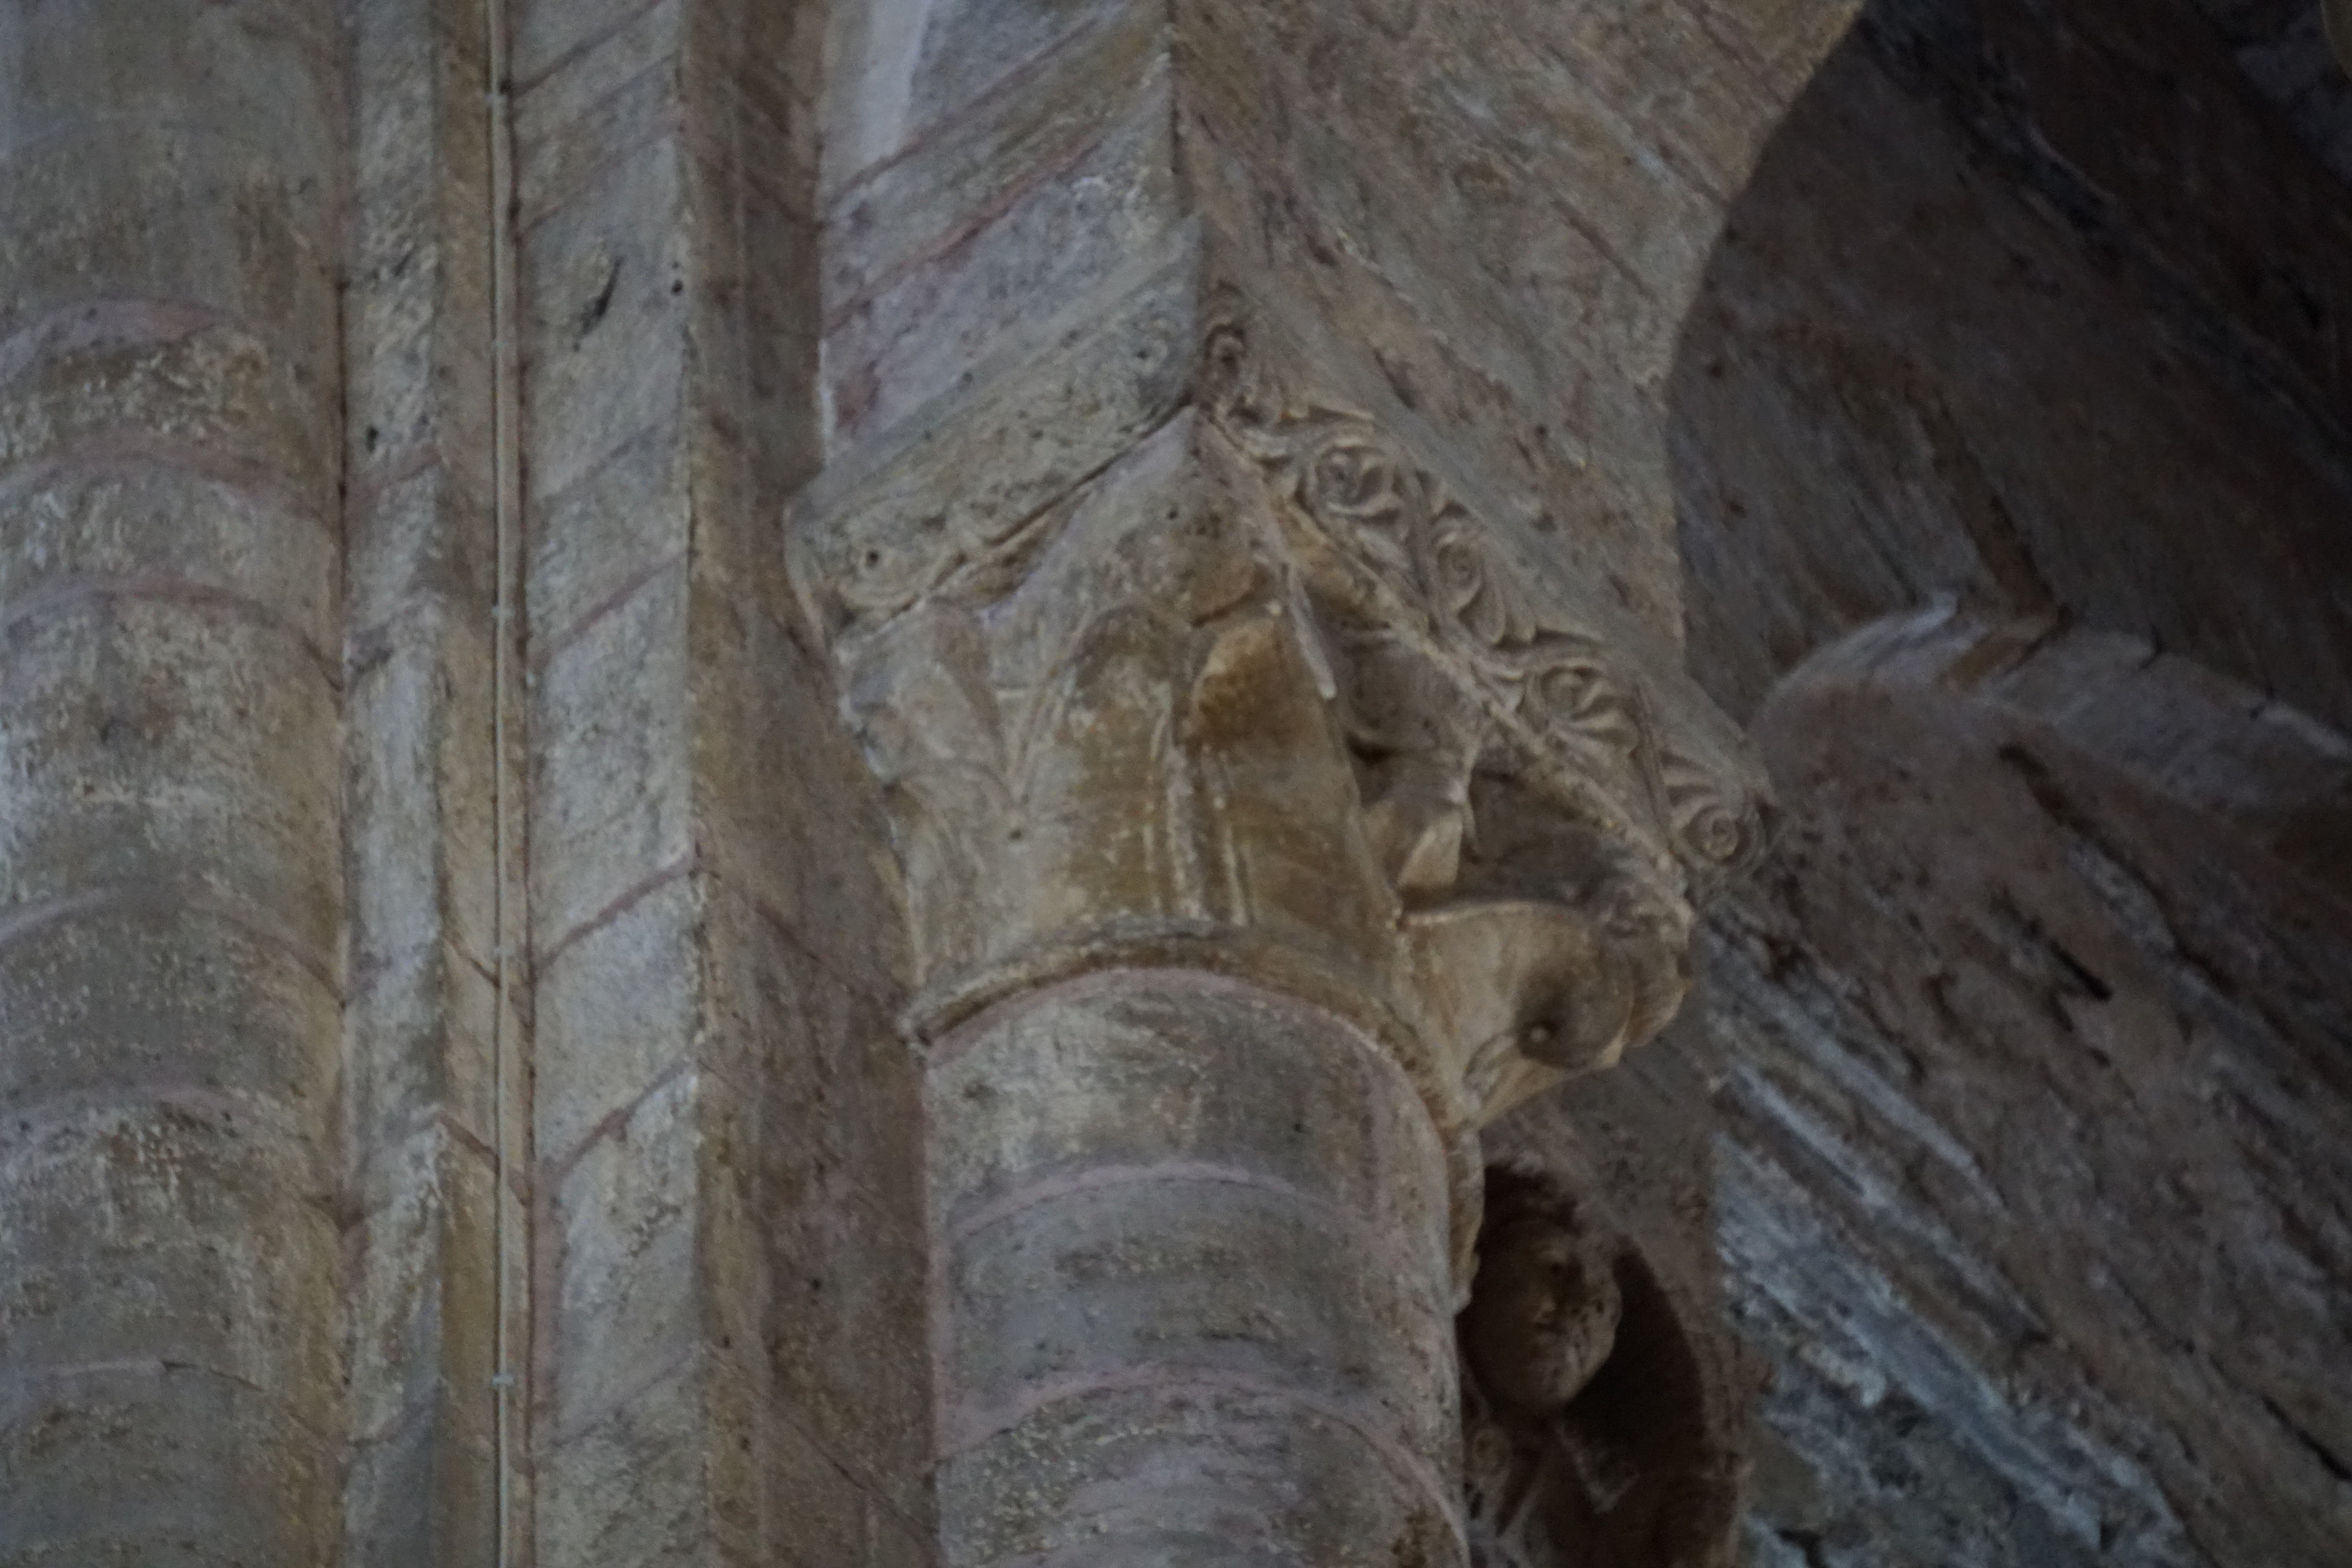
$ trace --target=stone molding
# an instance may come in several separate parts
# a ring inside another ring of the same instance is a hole
[[[1496,530],[1459,500],[1395,431],[1337,401],[1290,392],[1280,369],[1256,348],[1247,309],[1230,295],[1213,311],[1202,350],[1202,401],[1213,420],[1262,465],[1328,637],[1407,649],[1452,691],[1449,738],[1460,741],[1466,764],[1503,762],[1625,844],[1677,892],[1701,900],[1755,860],[1763,847],[1764,786],[1727,724],[1690,690],[1675,706],[1656,688],[1659,675],[1686,686],[1678,671],[1641,672],[1628,650],[1507,558]]]

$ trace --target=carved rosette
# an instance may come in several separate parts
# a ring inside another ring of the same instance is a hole
[[[1608,1064],[1665,1025],[1683,998],[1693,905],[1756,855],[1763,843],[1762,781],[1734,733],[1664,656],[1528,565],[1391,427],[1334,401],[1291,392],[1231,296],[1219,295],[1202,337],[1195,404],[1056,505],[1009,520],[893,505],[898,491],[797,515],[787,539],[808,619],[844,671],[845,708],[891,800],[920,967],[918,1031],[1012,988],[1088,965],[1175,961],[1229,966],[1351,1008],[1399,1047],[1475,1184],[1476,1129],[1542,1086]]]

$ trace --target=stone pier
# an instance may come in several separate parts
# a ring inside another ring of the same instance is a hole
[[[1684,676],[1664,389],[1685,304],[1759,143],[1852,13],[1851,0],[1652,0],[1614,11],[1496,0],[26,0],[0,24],[0,1563],[796,1563],[811,1568],[1276,1562],[1323,1568],[1461,1568],[1471,1552],[1456,1320],[1473,1283],[1493,1119],[1654,1035],[1683,999],[1695,911],[1761,846],[1761,781],[1737,735]]]

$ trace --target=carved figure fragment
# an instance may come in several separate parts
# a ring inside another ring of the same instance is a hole
[[[1736,1498],[1735,1473],[1691,1345],[1671,1301],[1635,1249],[1550,1180],[1500,1168],[1487,1172],[1487,1216],[1478,1242],[1479,1271],[1457,1327],[1463,1364],[1465,1513],[1474,1568],[1714,1568],[1720,1561]]]

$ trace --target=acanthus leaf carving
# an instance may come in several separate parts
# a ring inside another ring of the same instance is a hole
[[[1350,408],[1297,396],[1253,342],[1246,314],[1229,300],[1210,328],[1204,352],[1203,407],[1264,469],[1293,527],[1315,597],[1328,615],[1419,637],[1520,750],[1520,766],[1547,779],[1567,806],[1645,843],[1677,865],[1688,894],[1701,896],[1752,860],[1763,844],[1763,796],[1755,771],[1730,759],[1723,745],[1669,734],[1657,716],[1653,675],[1634,670],[1598,628],[1532,586],[1532,575],[1505,558],[1496,533],[1373,419]]]
[[[1229,295],[1213,313],[1203,351],[1202,408],[1264,473],[1307,598],[1343,674],[1337,683],[1374,842],[1405,906],[1411,998],[1424,1029],[1451,1043],[1469,1114],[1482,1122],[1565,1074],[1604,1067],[1669,1021],[1687,988],[1686,949],[1695,904],[1760,851],[1765,810],[1759,776],[1716,733],[1721,722],[1689,693],[1662,704],[1660,676],[1507,557],[1497,533],[1380,422],[1352,407],[1297,392],[1275,355],[1261,350],[1246,309]],[[1481,977],[1465,991],[1454,974]]]
[[[1007,932],[1084,927],[1092,898],[1124,929],[1247,926],[1278,908],[1295,933],[1333,920],[1314,887],[1359,858],[1378,887],[1349,893],[1349,931],[1393,930],[1398,952],[1363,961],[1396,977],[1397,1008],[1452,1062],[1458,1115],[1474,1127],[1562,1075],[1603,1067],[1663,1027],[1683,997],[1693,905],[1761,845],[1761,790],[1736,745],[1679,678],[1513,557],[1501,536],[1387,424],[1333,399],[1297,393],[1276,356],[1259,352],[1243,311],[1213,309],[1200,354],[1197,405],[1071,498],[1027,517],[961,527],[891,510],[888,490],[792,532],[793,567],[812,622],[852,672],[851,715],[897,803],[909,877],[943,885],[914,890],[929,974],[995,963]],[[1252,804],[1288,768],[1328,795],[1319,734],[1345,740],[1330,810]],[[1259,769],[1250,729],[1282,726],[1264,754],[1291,760]],[[1322,874],[1286,845],[1321,843]],[[958,667],[886,673],[908,660]],[[1440,977],[1449,970],[1478,977],[1468,990]]]

